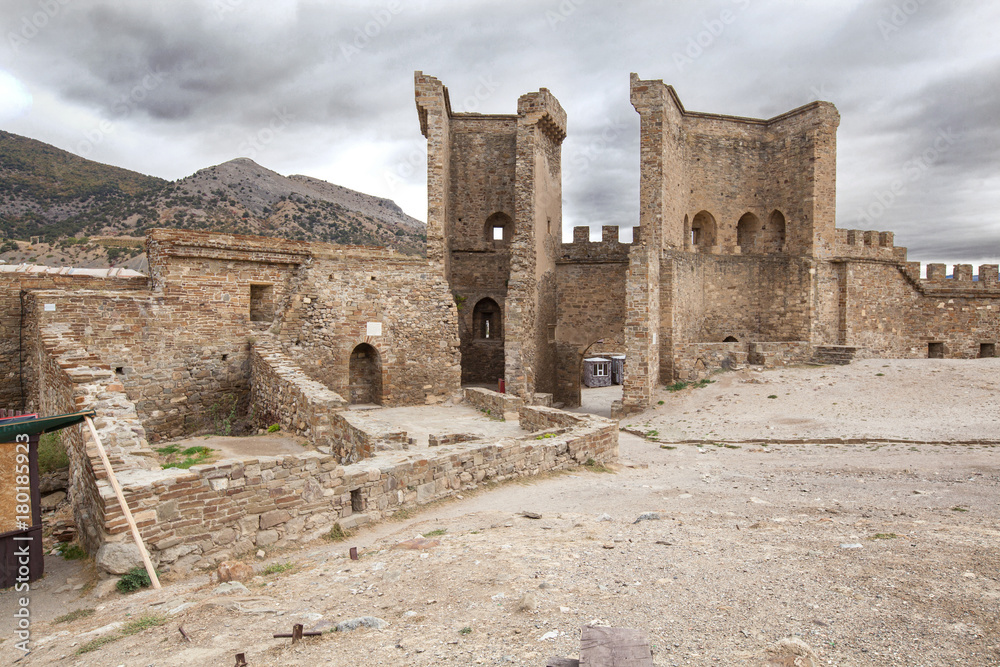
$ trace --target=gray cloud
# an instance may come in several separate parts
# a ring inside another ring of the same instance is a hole
[[[0,42],[0,64],[35,94],[35,109],[3,127],[72,150],[85,146],[103,119],[113,123],[87,157],[172,179],[252,150],[258,163],[285,173],[306,173],[397,200],[410,213],[423,218],[425,166],[420,161],[421,142],[412,97],[412,71],[420,69],[445,81],[457,110],[513,114],[518,95],[544,86],[553,91],[569,114],[569,135],[564,145],[565,224],[635,224],[638,216],[638,118],[628,101],[628,72],[674,84],[688,109],[768,118],[820,97],[836,103],[842,115],[839,143],[839,226],[893,230],[915,259],[952,261],[1000,255],[996,158],[1000,145],[1000,47],[990,29],[1000,20],[1000,6],[968,0],[823,0],[807,3],[778,0],[653,1],[598,2],[594,0],[422,1],[219,0],[152,3],[135,0],[8,0],[3,7],[7,37]],[[912,161],[928,154],[944,129],[956,136],[916,174]],[[907,186],[879,210],[880,199],[902,178]],[[255,149],[254,137],[270,139]]]

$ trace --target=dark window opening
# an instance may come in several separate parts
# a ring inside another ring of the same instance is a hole
[[[727,336],[724,340],[723,342],[728,342],[726,343],[733,342],[738,342],[737,338],[733,336]]]
[[[351,490],[351,506],[353,512],[364,512],[365,507],[361,488],[357,489]]]
[[[221,360],[223,361],[227,361],[228,359],[228,354],[222,354],[221,356]]]
[[[981,343],[979,349],[979,358],[992,358],[996,356],[995,349],[995,343]]]
[[[940,359],[944,358],[944,342],[932,342],[928,344],[928,358]]]
[[[473,311],[473,318],[474,336],[479,339],[498,340],[502,338],[501,313],[500,308],[495,301],[489,298],[484,298],[477,303]]]
[[[274,318],[274,302],[273,285],[267,284],[252,284],[250,287],[250,304],[249,313],[251,322],[272,322]]]
[[[115,370],[115,374],[121,376],[125,375],[124,374],[124,367],[116,367]]]

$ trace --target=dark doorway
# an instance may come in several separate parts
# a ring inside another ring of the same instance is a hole
[[[996,356],[995,349],[995,343],[981,343],[979,350],[979,358],[992,358]]]
[[[945,355],[944,354],[944,342],[932,342],[928,344],[928,358],[937,359],[943,359]]]
[[[349,369],[349,385],[350,403],[355,404],[381,404],[382,396],[381,360],[378,351],[369,344],[364,343],[355,347],[350,356]]]

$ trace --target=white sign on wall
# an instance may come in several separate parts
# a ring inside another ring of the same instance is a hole
[[[382,322],[367,322],[367,336],[382,336]]]
[[[53,303],[46,303],[48,304],[44,304],[44,311],[55,311],[57,306]]]

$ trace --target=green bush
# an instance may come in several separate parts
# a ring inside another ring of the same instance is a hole
[[[69,458],[60,436],[57,432],[42,434],[39,439],[38,455],[39,471],[41,475],[51,471],[61,469],[69,466]]]
[[[267,432],[270,433],[274,433],[280,431],[280,427],[281,428],[279,424],[273,424],[268,427]]]
[[[124,594],[128,594],[151,585],[151,581],[149,576],[144,567],[134,567],[127,573],[120,578],[116,585],[117,590]]]

